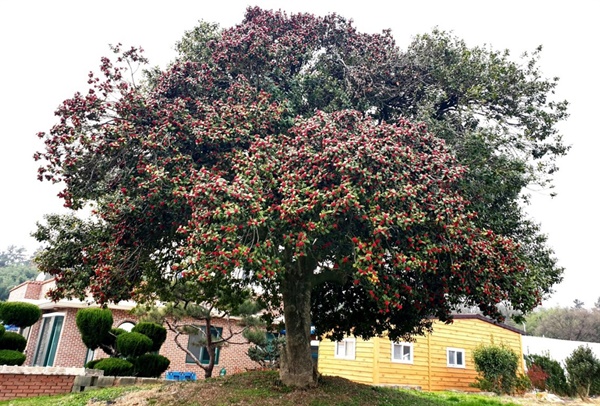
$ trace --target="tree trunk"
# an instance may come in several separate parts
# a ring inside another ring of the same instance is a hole
[[[316,380],[311,353],[310,342],[310,335],[311,319],[310,315],[311,299],[311,291],[310,272],[300,269],[295,269],[286,273],[286,277],[282,284],[282,291],[284,310],[286,337],[285,347],[281,354],[280,377],[284,385],[296,387],[307,387],[316,385]]]

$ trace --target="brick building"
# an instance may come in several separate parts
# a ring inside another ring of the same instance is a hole
[[[24,282],[11,290],[8,301],[22,301],[38,305],[42,311],[42,319],[23,332],[28,341],[26,350],[27,358],[23,366],[83,367],[88,360],[108,357],[100,348],[94,352],[89,351],[83,343],[75,322],[75,316],[78,310],[91,305],[77,300],[64,300],[53,302],[46,298],[47,291],[54,286],[54,279]],[[258,368],[258,364],[249,359],[247,352],[249,344],[238,334],[234,342],[241,344],[228,344],[218,350],[213,376],[224,369],[227,374]],[[175,334],[167,330],[167,338],[159,353],[171,361],[169,371],[195,372],[200,379],[204,376],[204,371],[191,360],[184,351],[177,347],[174,341]],[[122,302],[108,306],[112,311],[114,322],[113,326],[130,330],[138,321],[129,311],[135,306],[135,302]],[[178,340],[196,355],[198,359],[208,362],[207,354],[202,347],[196,345],[196,340],[193,336],[181,335]],[[212,319],[213,328],[239,332],[243,328],[234,320]]]

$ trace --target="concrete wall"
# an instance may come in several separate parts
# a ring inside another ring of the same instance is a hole
[[[547,355],[551,358],[559,362],[564,366],[564,361],[578,346],[587,346],[591,348],[596,357],[600,359],[600,343],[593,343],[577,341],[562,340],[550,338],[533,336],[522,336],[523,354],[526,355],[534,354],[539,355]]]

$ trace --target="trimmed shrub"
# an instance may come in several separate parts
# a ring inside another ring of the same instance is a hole
[[[89,348],[93,350],[97,349],[102,344],[106,344],[106,341],[110,341],[111,337],[109,335],[113,322],[112,312],[108,309],[94,308],[86,308],[78,311],[76,315],[76,324],[81,336],[83,343]]]
[[[140,333],[143,334],[151,339],[153,343],[152,347],[149,351],[155,352],[159,351],[162,345],[165,341],[167,336],[167,332],[165,328],[159,324],[148,322],[141,322],[133,327],[132,332]]]
[[[543,390],[547,390],[559,396],[568,396],[573,395],[566,378],[564,369],[558,361],[552,359],[547,355],[537,355],[526,355],[525,360],[528,370],[528,374],[535,389]]]
[[[140,333],[130,332],[128,333],[123,333],[117,336],[116,345],[117,351],[122,355],[128,358],[138,357],[150,351],[153,345],[152,339]]]
[[[105,376],[133,376],[133,364],[125,359],[117,358],[105,358],[98,361],[94,366],[95,369],[99,369],[104,371]]]
[[[27,344],[27,340],[21,335],[17,333],[13,332],[6,332],[0,336],[0,349],[11,350],[22,352],[25,350]]]
[[[136,358],[132,361],[134,365],[134,372],[136,376],[143,377],[158,377],[167,370],[170,364],[170,360],[162,355],[154,354],[145,354]]]
[[[38,306],[29,303],[19,302],[3,302],[0,308],[0,320],[7,325],[13,325],[21,328],[28,327],[36,323],[41,318],[41,311]]]
[[[600,375],[600,362],[589,347],[580,346],[575,349],[571,355],[565,359],[566,370],[567,370],[569,377],[569,381],[579,396],[584,400],[588,398],[590,393],[590,389],[593,383],[599,379]]]
[[[505,346],[490,345],[488,346],[480,346],[474,350],[473,355],[476,371],[480,374],[473,386],[481,389],[485,391],[492,391],[498,394],[510,394],[514,393],[517,382],[518,356],[513,350]]]
[[[21,352],[13,350],[6,349],[2,349],[0,352],[0,365],[20,366],[24,363],[26,359],[26,355]]]

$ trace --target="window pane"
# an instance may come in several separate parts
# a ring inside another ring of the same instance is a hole
[[[346,344],[346,349],[345,356],[347,356],[348,357],[353,355],[354,353],[354,342],[352,341],[347,341]]]
[[[394,344],[393,348],[394,350],[393,358],[397,360],[401,359],[402,357],[402,346],[398,345],[399,344]]]
[[[58,342],[61,334],[64,316],[61,315],[57,316],[44,318],[38,341],[38,345],[34,359],[34,366],[53,366],[57,349]]]
[[[196,358],[200,360],[202,356],[202,347],[201,343],[205,341],[206,338],[204,332],[204,328],[201,326],[196,334],[190,334],[188,337],[188,344],[187,348]],[[190,355],[186,354],[186,363],[195,363],[194,359]]]
[[[210,361],[210,356],[204,344],[207,338],[204,332],[206,331],[205,326],[200,326],[197,333],[189,335],[188,342],[188,350],[193,353],[196,358],[203,364],[208,364]],[[222,337],[223,328],[219,327],[211,327],[211,335],[213,339]],[[219,363],[219,356],[220,350],[218,347],[215,351],[215,365]],[[186,354],[186,363],[195,363],[194,359],[188,354]]]
[[[410,361],[411,359],[411,347],[407,345],[403,345],[405,346],[402,346],[403,350],[403,354],[402,359],[405,360]]]
[[[456,355],[456,364],[459,365],[463,365],[463,356],[462,352],[457,352]]]
[[[345,342],[343,341],[339,341],[341,342],[337,342],[336,349],[336,355],[340,356],[344,356],[345,354]]]
[[[50,339],[51,317],[43,318],[42,325],[38,338],[38,345],[37,345],[33,366],[43,366],[43,360],[45,359],[48,347],[48,343]]]
[[[456,363],[455,351],[451,350],[449,350],[448,353],[448,363],[451,365],[455,365]]]

